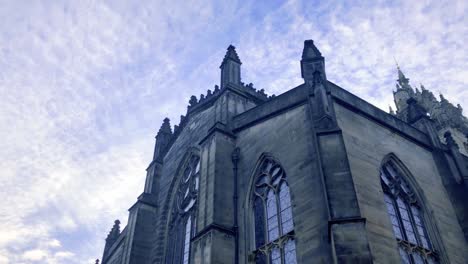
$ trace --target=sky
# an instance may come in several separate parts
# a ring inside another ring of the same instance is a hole
[[[422,84],[436,95],[442,92],[448,100],[468,110],[468,56],[466,46],[468,40],[467,1],[275,1],[242,0],[152,1],[40,1],[4,0],[0,5],[0,154],[0,263],[91,263],[101,257],[105,239],[115,219],[121,219],[123,229],[127,221],[128,211],[143,190],[146,169],[152,158],[155,135],[167,115],[177,125],[191,95],[200,95],[220,82],[219,66],[229,44],[235,45],[242,62],[242,81],[269,93],[278,95],[302,83],[299,64],[304,39],[312,39],[325,57],[327,78],[335,83],[386,111],[392,103],[392,95],[397,77],[395,59],[414,87]]]

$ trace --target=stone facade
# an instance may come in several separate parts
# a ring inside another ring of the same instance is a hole
[[[324,58],[311,40],[306,40],[300,64],[304,83],[278,96],[267,96],[264,91],[241,82],[241,61],[234,47],[229,47],[221,65],[221,83],[198,98],[192,95],[186,113],[172,131],[169,119],[165,119],[157,135],[153,161],[149,164],[144,191],[129,210],[128,224],[121,233],[118,220],[107,237],[102,260],[103,264],[210,263],[400,263],[406,254],[411,254],[410,263],[468,263],[468,192],[467,121],[460,106],[455,107],[442,97],[440,102],[426,89],[415,91],[399,68],[397,89],[394,93],[397,112],[388,114],[327,80]],[[412,218],[406,222],[404,211],[399,211],[400,231],[406,235],[399,238],[388,204],[389,195],[405,198]],[[384,167],[391,163],[399,174],[387,185]],[[411,222],[418,239],[413,241],[405,223]],[[428,246],[422,240],[430,241]]]

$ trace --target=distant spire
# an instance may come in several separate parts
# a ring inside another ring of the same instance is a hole
[[[242,64],[238,55],[235,49],[235,46],[231,45],[229,45],[229,46],[222,62],[221,67],[229,60],[231,60],[240,64]]]
[[[409,78],[406,78],[406,77],[398,65],[397,63],[398,79],[399,80],[397,80],[400,85],[400,86],[404,87],[404,86],[409,84]]]

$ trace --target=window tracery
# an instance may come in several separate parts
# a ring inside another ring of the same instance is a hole
[[[195,233],[195,215],[199,184],[200,164],[200,158],[197,156],[191,156],[183,171],[182,177],[178,186],[171,216],[171,223],[169,227],[169,240],[166,258],[166,263],[177,264],[188,264],[190,261],[190,242]]]
[[[294,228],[289,187],[286,180],[286,175],[282,167],[275,161],[269,158],[264,160],[260,166],[260,170],[257,175],[255,181],[253,202],[255,231],[255,263],[260,264],[296,264],[296,248],[294,238]]]
[[[422,210],[422,206],[418,200],[413,190],[404,178],[403,174],[392,161],[389,161],[382,166],[380,174],[381,182],[384,193],[384,199],[391,222],[393,231],[398,243],[402,263],[407,264],[432,264],[439,263],[437,255],[430,241],[423,217]]]

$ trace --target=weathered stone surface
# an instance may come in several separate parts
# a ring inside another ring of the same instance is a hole
[[[145,264],[167,263],[166,257],[178,242],[178,258],[182,263],[185,247],[189,254],[185,254],[190,263],[255,263],[254,256],[260,251],[255,244],[255,222],[253,204],[255,182],[261,161],[267,157],[274,159],[284,171],[289,189],[294,230],[277,241],[294,238],[297,263],[401,263],[397,243],[384,199],[380,173],[383,162],[390,158],[398,161],[404,169],[420,203],[430,239],[441,263],[465,263],[468,258],[468,181],[466,174],[468,159],[463,151],[468,144],[460,126],[449,126],[447,122],[435,121],[406,105],[409,98],[414,97],[423,106],[433,101],[428,91],[414,92],[400,69],[396,94],[397,110],[396,115],[388,114],[327,80],[324,59],[312,41],[306,41],[301,64],[302,75],[306,82],[281,95],[268,97],[263,90],[256,90],[252,84],[244,85],[241,81],[239,54],[230,46],[221,67],[221,85],[199,98],[192,97],[186,113],[173,131],[166,119],[158,133],[154,158],[147,170],[147,178],[144,191],[130,211],[127,227],[121,233],[115,228],[110,232],[102,264],[138,263]],[[179,186],[186,184],[184,175],[188,159],[194,156],[200,157],[199,177],[192,192],[196,192],[194,226],[177,234],[184,237],[187,231],[190,239],[177,239],[171,232],[176,213],[181,213],[185,209],[178,208]],[[451,111],[426,110],[431,113],[456,113],[460,122],[461,109],[455,109],[442,99],[443,108]],[[441,141],[441,132],[451,131],[453,142]],[[411,123],[400,117],[410,115]]]

